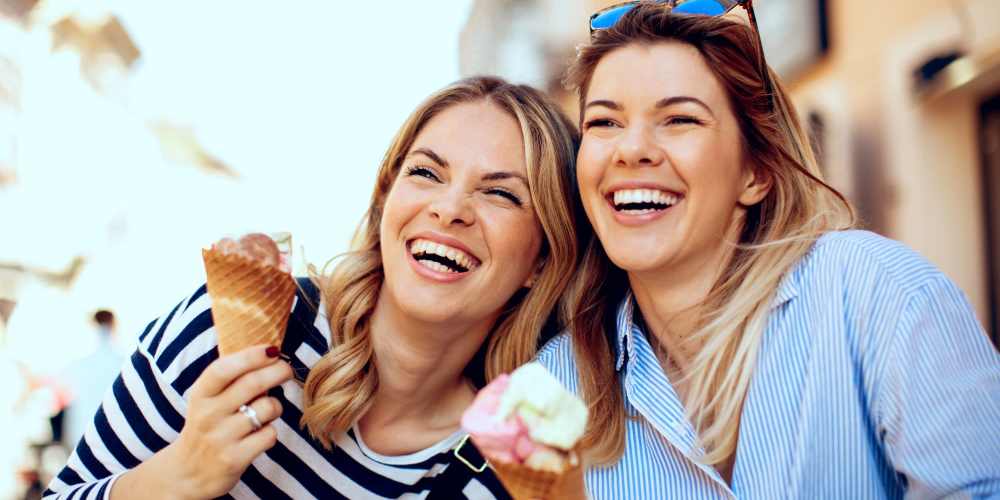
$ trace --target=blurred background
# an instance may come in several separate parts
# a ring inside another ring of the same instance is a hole
[[[294,270],[301,275],[307,263],[320,265],[345,249],[368,201],[377,165],[397,127],[424,96],[461,76],[490,73],[546,89],[576,117],[576,101],[559,83],[577,45],[586,40],[588,14],[613,2],[589,0],[455,0],[428,2],[255,2],[178,0],[163,4],[117,0],[0,0],[0,380],[0,428],[13,430],[0,437],[0,498],[34,498],[65,458],[144,324],[166,311],[203,281],[199,249],[220,237],[254,231],[292,233]],[[768,60],[781,74],[813,136],[828,178],[858,206],[866,227],[906,243],[935,263],[964,290],[996,343],[1000,310],[1000,3],[996,0],[755,0]]]

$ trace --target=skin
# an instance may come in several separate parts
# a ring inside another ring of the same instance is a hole
[[[380,382],[373,406],[360,422],[360,430],[367,445],[383,454],[400,454],[421,450],[458,430],[461,413],[471,403],[475,393],[461,373],[485,339],[503,307],[518,289],[529,286],[543,239],[541,227],[530,201],[522,137],[516,121],[494,105],[484,101],[453,106],[429,121],[412,145],[386,201],[380,232],[385,281],[372,320],[372,339]],[[451,239],[467,248],[480,264],[452,282],[429,274],[410,256],[409,243],[417,237]]]
[[[253,460],[275,444],[277,434],[271,422],[280,415],[282,408],[277,399],[257,396],[291,378],[292,371],[289,365],[265,354],[266,346],[256,346],[219,358],[206,369],[192,387],[185,424],[176,440],[119,478],[110,492],[113,500],[141,498],[184,499],[213,498],[228,492]],[[249,420],[236,410],[249,400],[263,426],[255,432]]]
[[[493,105],[482,102],[452,106],[428,122],[414,143],[387,198],[380,233],[385,279],[371,321],[371,336],[380,383],[371,408],[359,421],[359,431],[369,448],[386,455],[408,454],[423,449],[458,431],[461,413],[473,400],[474,390],[461,373],[487,336],[502,307],[519,288],[531,285],[543,235],[529,195],[522,137],[516,121]],[[186,423],[177,440],[118,479],[111,492],[111,499],[144,498],[194,499],[215,497],[230,491],[253,460],[277,442],[272,421],[282,413],[277,399],[258,396],[292,378],[290,366],[265,354],[266,346],[258,346],[215,360],[193,385]],[[429,272],[411,257],[407,244],[416,236],[448,240],[465,246],[476,258],[478,266],[460,276]],[[256,432],[237,408],[250,400],[264,426]]]
[[[770,181],[755,174],[749,159],[743,156],[739,127],[725,91],[695,47],[678,42],[665,41],[652,44],[631,44],[609,53],[598,63],[586,96],[581,148],[578,155],[578,180],[585,210],[610,259],[627,272],[630,284],[647,325],[682,373],[694,349],[682,341],[694,328],[698,304],[707,296],[720,271],[731,257],[748,207],[761,201],[770,189]],[[615,190],[627,187],[665,190],[681,199],[665,211],[639,216],[617,213],[607,197]]]

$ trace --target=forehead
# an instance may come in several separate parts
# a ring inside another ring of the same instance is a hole
[[[512,170],[526,175],[526,165],[522,135],[517,121],[495,104],[483,100],[477,102],[457,104],[444,110],[428,121],[414,141],[411,151],[421,148],[431,149],[448,162],[449,166],[461,168],[470,167],[486,170]]]
[[[615,101],[627,108],[651,106],[659,100],[675,96],[689,96],[698,98],[714,109],[729,108],[724,89],[697,48],[689,44],[675,41],[665,41],[653,43],[633,44],[613,50],[601,58],[594,70],[585,100],[606,99]]]

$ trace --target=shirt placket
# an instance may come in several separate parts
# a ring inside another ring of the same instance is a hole
[[[626,364],[625,389],[627,398],[640,414],[674,447],[683,455],[684,459],[707,475],[726,496],[736,498],[734,494],[715,468],[702,463],[696,458],[705,452],[698,444],[693,426],[685,416],[683,407],[677,394],[640,329],[634,326],[629,337],[632,344],[629,358]]]

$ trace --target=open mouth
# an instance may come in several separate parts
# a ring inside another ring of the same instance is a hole
[[[615,211],[628,215],[644,215],[664,211],[680,202],[684,196],[656,189],[625,189],[610,192],[607,197]]]
[[[420,265],[437,272],[461,274],[471,271],[480,266],[480,261],[470,254],[462,250],[446,245],[432,241],[418,238],[410,242],[409,249],[412,256]]]

